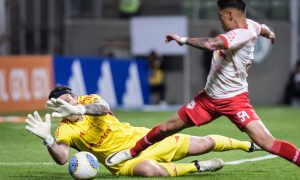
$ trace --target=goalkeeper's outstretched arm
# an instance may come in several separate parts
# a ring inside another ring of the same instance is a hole
[[[85,114],[90,115],[102,115],[106,114],[110,112],[110,108],[107,102],[102,99],[99,100],[91,104],[85,106],[86,110]]]
[[[107,102],[102,99],[99,100],[91,104],[85,106],[81,105],[75,105],[75,106],[67,102],[62,99],[57,99],[51,98],[51,99],[47,101],[46,107],[49,109],[53,110],[52,117],[56,117],[60,118],[67,117],[73,115],[85,115],[83,114],[90,115],[104,115],[110,112],[110,108]]]
[[[70,147],[64,143],[60,142],[53,142],[55,143],[51,146],[47,146],[49,154],[50,154],[55,162],[60,165],[63,165],[67,163],[69,158],[69,153]]]
[[[51,119],[50,114],[46,114],[45,116],[45,120],[44,122],[37,111],[36,111],[32,114],[28,114],[28,118],[25,120],[26,124],[25,129],[29,131],[31,133],[42,139],[44,143],[44,145],[46,145],[50,155],[51,155],[54,161],[58,164],[62,165],[68,162],[69,156],[69,146],[64,143],[57,143],[54,139],[51,134]]]

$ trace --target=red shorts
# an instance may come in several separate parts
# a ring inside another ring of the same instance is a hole
[[[196,96],[191,102],[186,105],[182,106],[177,112],[181,119],[187,123],[191,124],[191,123],[197,126],[203,125],[208,123],[221,116],[225,116],[229,118],[241,131],[245,125],[251,121],[256,120],[261,120],[258,116],[251,105],[249,100],[248,93],[243,93],[233,97],[232,98],[214,99],[210,97],[203,91]]]

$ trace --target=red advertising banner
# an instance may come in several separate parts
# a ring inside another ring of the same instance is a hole
[[[0,59],[0,112],[13,112],[32,111],[44,108],[48,95],[50,91],[53,86],[52,57],[50,56],[1,56]]]

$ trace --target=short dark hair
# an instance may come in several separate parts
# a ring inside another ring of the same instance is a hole
[[[52,89],[48,97],[49,101],[51,98],[55,98],[56,99],[62,95],[67,94],[73,94],[71,88],[67,86],[63,85],[56,85],[53,90]]]
[[[218,0],[218,6],[220,9],[231,8],[235,8],[244,12],[246,11],[246,3],[242,0]]]

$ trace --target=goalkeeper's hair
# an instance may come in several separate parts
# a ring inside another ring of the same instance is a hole
[[[245,13],[246,11],[246,3],[242,0],[218,0],[218,4],[217,2],[219,8],[221,9],[230,8],[235,8],[239,10],[240,10]]]
[[[71,88],[67,86],[63,85],[56,85],[53,90],[52,89],[48,97],[49,101],[51,98],[55,98],[56,99],[62,95],[67,94],[73,94]]]

